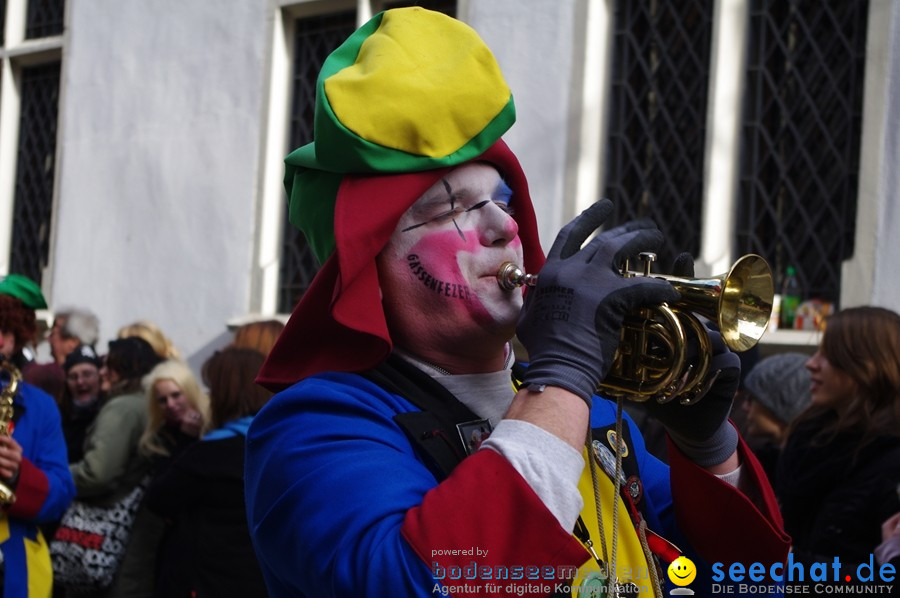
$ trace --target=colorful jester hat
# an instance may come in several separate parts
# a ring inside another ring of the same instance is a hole
[[[455,167],[475,160],[495,166],[513,191],[512,201],[529,271],[537,271],[544,262],[525,176],[515,156],[500,138],[516,120],[513,98],[493,55],[474,30],[456,19],[420,7],[383,11],[361,27],[325,60],[317,81],[314,141],[294,151],[286,159],[285,187],[290,197],[290,222],[303,231],[322,268],[297,306],[256,380],[275,391],[313,374],[325,371],[363,371],[386,359],[393,347],[382,308],[375,257],[384,248],[403,213],[436,182]]]

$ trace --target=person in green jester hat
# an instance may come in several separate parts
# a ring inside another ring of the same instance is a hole
[[[51,596],[53,578],[48,542],[41,530],[41,526],[59,520],[75,495],[75,487],[68,468],[66,446],[57,405],[51,396],[21,379],[21,373],[11,360],[25,346],[33,340],[36,330],[35,310],[47,307],[46,302],[38,285],[27,277],[15,274],[0,276],[0,594],[4,597],[23,597]]]
[[[245,486],[250,531],[269,591],[274,596],[583,595],[612,587],[606,572],[614,573],[620,594],[662,595],[665,582],[656,572],[684,550],[703,568],[714,559],[773,563],[785,559],[788,545],[768,482],[727,419],[740,365],[712,331],[714,369],[721,373],[705,398],[693,406],[661,405],[656,414],[673,440],[672,471],[647,453],[639,432],[627,418],[617,431],[615,404],[594,394],[613,361],[624,316],[635,308],[679,298],[669,283],[649,277],[624,278],[616,271],[623,258],[658,246],[664,240],[653,222],[638,221],[604,231],[585,244],[612,211],[609,201],[598,202],[564,228],[545,259],[524,172],[502,136],[516,119],[512,95],[492,54],[474,30],[457,20],[419,7],[381,12],[352,35],[324,62],[317,85],[314,141],[288,155],[285,180],[292,222],[301,229],[323,266],[281,334],[256,380],[278,393],[257,415],[248,431]],[[500,287],[496,273],[508,261],[540,274],[537,286],[525,292]],[[623,452],[622,482],[614,485],[603,464],[616,461],[610,446]],[[509,341],[517,332],[531,362],[519,370]],[[735,536],[719,533],[727,522]]]

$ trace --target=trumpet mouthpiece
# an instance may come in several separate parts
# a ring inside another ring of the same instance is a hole
[[[523,269],[511,262],[504,262],[496,274],[499,286],[504,290],[511,291],[522,286],[535,286],[537,283],[537,275],[529,274],[525,273]]]

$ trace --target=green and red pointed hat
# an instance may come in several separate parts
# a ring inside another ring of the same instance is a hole
[[[525,267],[535,272],[544,261],[527,184],[517,159],[500,138],[516,120],[512,94],[491,51],[471,27],[443,14],[416,7],[383,11],[361,27],[326,59],[317,80],[314,141],[293,151],[286,159],[285,186],[290,199],[290,222],[303,232],[323,267],[296,308],[261,371],[258,381],[276,390],[320,371],[359,371],[373,366],[389,355],[392,345],[382,309],[375,261],[405,210],[451,169],[468,162],[485,161],[496,167],[513,191],[512,201],[525,253]]]

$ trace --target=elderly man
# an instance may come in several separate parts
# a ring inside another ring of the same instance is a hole
[[[708,395],[694,407],[654,406],[674,442],[672,472],[645,452],[638,429],[617,417],[616,404],[593,395],[613,363],[623,317],[637,307],[678,299],[669,284],[649,277],[623,278],[615,268],[624,259],[663,241],[653,223],[641,221],[604,231],[585,244],[612,211],[609,201],[595,204],[561,231],[544,264],[525,175],[501,136],[515,120],[512,96],[490,51],[470,27],[440,14],[416,8],[390,10],[371,19],[326,60],[318,81],[315,141],[287,158],[292,221],[301,227],[324,266],[293,314],[258,379],[280,393],[257,415],[248,436],[246,492],[251,531],[270,592],[275,596],[590,595],[597,590],[662,595],[665,577],[657,572],[685,550],[704,568],[712,560],[782,561],[788,545],[767,482],[727,419],[740,368],[735,355],[721,347],[712,359],[719,376]],[[540,273],[538,285],[526,294],[498,286],[497,271],[508,261]],[[516,376],[510,340],[515,332],[529,353],[530,365]],[[737,542],[719,529],[726,522],[734,528]]]
[[[99,322],[97,317],[91,312],[85,309],[77,308],[65,308],[56,312],[53,324],[48,336],[48,340],[54,360],[61,368],[64,364],[67,356],[80,345],[87,345],[94,348],[99,336]]]

